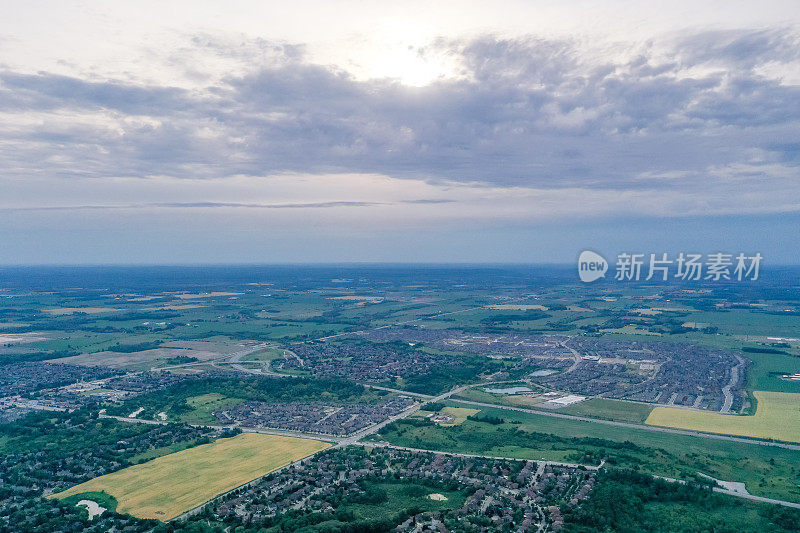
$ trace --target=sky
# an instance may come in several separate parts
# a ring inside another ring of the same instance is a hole
[[[800,11],[796,1],[558,1],[440,2],[292,1],[3,2],[0,23],[0,264],[83,263],[462,262],[571,263],[584,248],[605,252],[761,252],[766,264],[800,264]]]

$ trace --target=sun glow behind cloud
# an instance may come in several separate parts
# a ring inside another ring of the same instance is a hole
[[[346,59],[339,59],[341,66],[359,80],[389,79],[410,87],[423,87],[434,82],[456,77],[459,69],[458,57],[435,45],[436,41],[443,34],[442,29],[435,26],[411,21],[393,20],[382,24],[370,36],[360,39],[358,43],[351,43],[346,49]]]

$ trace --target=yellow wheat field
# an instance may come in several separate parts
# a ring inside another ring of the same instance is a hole
[[[168,520],[196,507],[218,495],[264,475],[292,462],[328,448],[330,444],[316,440],[250,433],[246,433],[168,455],[106,475],[88,481],[55,495],[59,498],[92,491],[104,491],[117,499],[118,503],[117,511],[138,517]]]
[[[757,410],[754,416],[739,416],[658,406],[654,408],[646,420],[647,424],[699,431],[795,442],[800,442],[800,394],[762,391],[754,391],[757,402]]]

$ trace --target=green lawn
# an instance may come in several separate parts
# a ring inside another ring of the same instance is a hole
[[[72,495],[63,499],[63,502],[70,505],[76,505],[83,500],[90,500],[95,502],[107,511],[112,512],[116,511],[118,503],[115,498],[104,491],[91,491]]]
[[[343,508],[353,512],[356,518],[364,520],[374,519],[378,516],[390,516],[410,508],[416,508],[426,511],[433,511],[449,509],[456,509],[462,507],[466,499],[466,494],[462,491],[450,491],[431,487],[420,484],[402,481],[404,482],[373,482],[367,483],[365,488],[372,488],[385,493],[387,498],[385,502],[375,504],[355,503],[346,504]],[[431,493],[444,496],[447,500],[435,500],[430,498]]]
[[[786,315],[768,314],[759,310],[733,309],[727,312],[715,311],[706,311],[691,313],[683,321],[708,323],[712,326],[719,327],[720,333],[728,333],[734,335],[741,335],[787,337],[796,338],[800,337],[800,320],[797,316]]]
[[[599,398],[594,398],[558,409],[558,412],[577,416],[589,417],[635,423],[641,423],[645,421],[650,413],[654,409],[652,405],[643,404],[632,402]]]
[[[751,360],[753,365],[749,368],[747,385],[749,390],[757,390],[781,392],[791,392],[800,393],[800,382],[780,379],[780,375],[787,373],[791,374],[800,372],[800,357],[780,354],[766,354],[742,353],[743,356]]]
[[[186,402],[193,410],[180,416],[180,420],[187,423],[198,424],[211,424],[216,422],[213,412],[219,409],[223,409],[240,403],[243,400],[236,398],[230,398],[217,393],[209,393],[187,398]]]

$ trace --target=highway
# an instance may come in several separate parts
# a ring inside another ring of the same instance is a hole
[[[631,423],[585,417],[542,410],[529,409],[517,407],[458,399],[453,399],[452,401],[469,405],[515,411],[545,416],[586,422],[665,433],[691,436],[737,442],[795,450],[800,450],[800,445],[787,443],[761,440],[725,435],[687,430],[642,424]]]
[[[363,446],[385,448],[408,451],[413,452],[434,453],[446,456],[468,458],[476,458],[524,462],[533,461],[538,465],[551,466],[557,466],[573,468],[583,468],[596,471],[604,466],[605,460],[601,461],[600,465],[589,465],[542,460],[513,457],[496,456],[481,454],[476,454],[449,452],[427,449],[415,448],[398,446],[383,442],[373,443],[365,443],[359,442],[355,445]]]
[[[427,403],[434,403],[446,399],[455,394],[458,394],[472,385],[463,385],[439,395],[415,404],[407,409],[379,423],[360,430],[349,437],[340,441],[339,445],[342,446],[350,444],[354,444],[365,437],[374,434],[387,425],[400,419],[405,418],[418,411]],[[383,390],[398,392],[405,394],[404,392],[385,388]]]
[[[455,402],[482,407],[502,409],[551,417],[630,428],[663,433],[684,435],[737,442],[795,450],[800,450],[800,444],[796,444],[754,439],[750,438],[665,427],[608,420],[572,415],[541,409],[530,409],[505,405],[458,399],[451,399]],[[503,382],[488,382],[461,386],[435,398],[428,396],[430,402],[448,398],[465,390],[472,387],[489,385]],[[374,387],[399,394],[414,395],[405,391],[384,387]],[[424,395],[415,394],[419,397]]]

